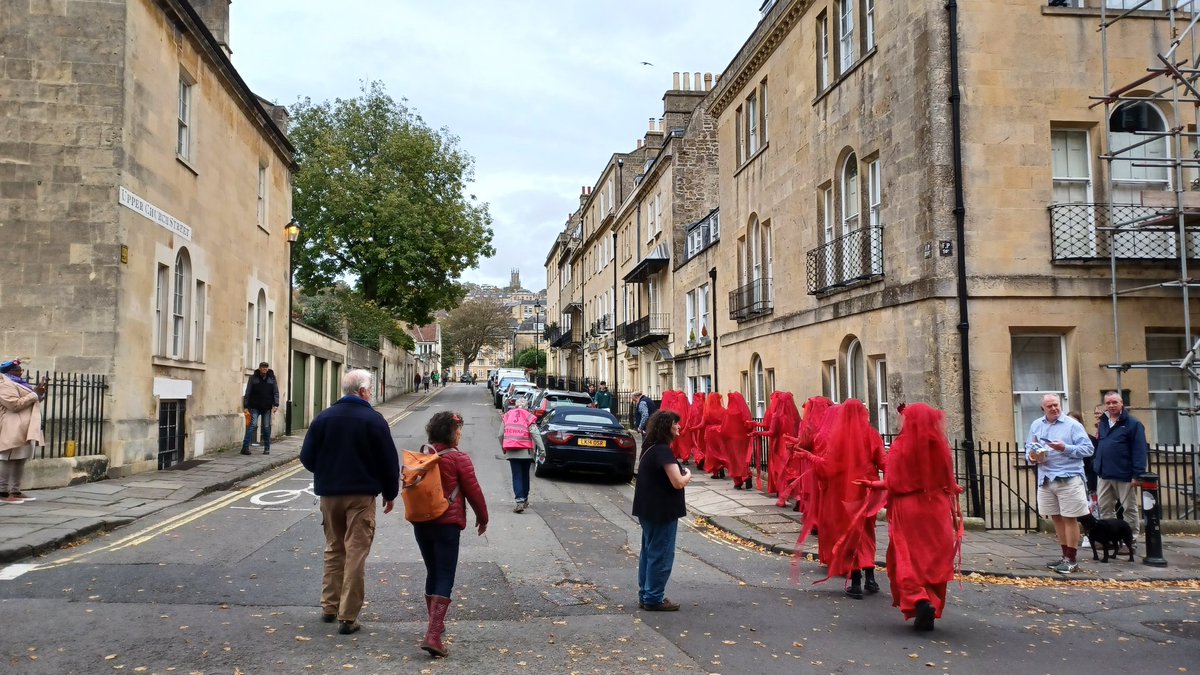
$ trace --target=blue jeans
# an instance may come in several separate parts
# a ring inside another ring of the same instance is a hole
[[[265,449],[269,449],[271,437],[271,423],[272,413],[271,409],[263,410],[250,409],[250,426],[247,427],[243,442],[243,449],[248,449],[250,445],[255,439],[257,430],[261,419],[262,431],[262,442]]]
[[[533,462],[532,458],[524,459],[512,459],[508,460],[512,475],[512,481],[514,496],[517,501],[527,501],[528,499],[530,484],[530,469]]]
[[[414,534],[427,571],[425,590],[426,595],[436,595],[449,598],[454,584],[459,552],[461,531],[457,525],[449,524],[414,523]]]
[[[638,570],[639,600],[647,605],[661,604],[665,597],[665,589],[673,568],[678,520],[674,519],[666,522],[652,521],[639,517],[642,533]]]

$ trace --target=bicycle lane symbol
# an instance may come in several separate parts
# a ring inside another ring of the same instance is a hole
[[[305,487],[298,489],[274,489],[261,492],[250,497],[250,503],[260,507],[278,507],[293,502],[305,495],[309,495],[315,499],[316,495],[313,490],[313,481],[308,481]]]

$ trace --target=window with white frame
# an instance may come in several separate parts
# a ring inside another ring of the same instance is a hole
[[[168,317],[169,311],[170,268],[166,265],[159,264],[157,268],[155,298],[154,351],[154,355],[167,356]]]
[[[855,43],[854,30],[855,26],[854,5],[858,0],[840,0],[838,31],[839,43],[839,73],[846,73],[855,62]]]
[[[655,223],[657,223],[655,233],[661,232],[664,226],[664,202],[661,190],[656,193],[655,200],[654,200],[657,218]]]
[[[735,163],[738,167],[745,162],[747,157],[744,134],[744,108],[740,106],[735,110]]]
[[[765,373],[762,361],[758,354],[752,356],[751,374],[752,372],[751,391],[748,392],[751,411],[754,416],[760,418],[764,415],[768,394]]]
[[[838,368],[835,361],[828,361],[823,363],[822,395],[835,402],[840,402],[839,391]]]
[[[857,230],[859,226],[859,197],[858,174],[858,164],[855,154],[850,154],[845,161],[841,175],[841,199],[842,226],[840,234],[844,236]]]
[[[206,329],[206,316],[207,284],[203,281],[196,281],[194,293],[192,356],[192,361],[203,362],[205,357]]]
[[[753,91],[746,100],[746,124],[747,134],[746,145],[748,155],[752,155],[757,152],[759,145],[758,128],[759,130],[758,108],[757,95]]]
[[[874,160],[868,163],[868,196],[869,218],[869,227],[882,227],[881,214],[882,190],[882,183],[880,165],[879,160]]]
[[[696,308],[696,297],[698,290],[694,290],[686,293],[685,300],[685,313],[686,319],[685,324],[686,328],[687,342],[689,346],[693,345],[698,339],[699,335],[697,323]]]
[[[1020,334],[1011,336],[1011,358],[1014,429],[1017,439],[1023,441],[1027,439],[1031,423],[1043,415],[1041,404],[1044,394],[1055,394],[1061,397],[1063,411],[1070,411],[1067,393],[1065,344],[1062,335],[1029,335]]]
[[[1091,164],[1091,156],[1089,139],[1087,130],[1061,129],[1051,129],[1051,140],[1053,199],[1055,203],[1092,203]]]
[[[855,338],[848,347],[846,355],[847,391],[847,397],[859,399],[864,405],[868,403],[867,380],[866,365],[861,343]]]
[[[178,103],[177,156],[186,160],[191,160],[192,136],[192,104],[194,81],[185,74],[181,74],[179,80]]]
[[[830,52],[830,43],[829,22],[827,13],[821,13],[817,20],[817,86],[818,91],[823,91],[831,85]]]
[[[657,222],[656,218],[657,212],[657,206],[655,203],[656,199],[647,200],[646,206],[647,218],[647,241],[651,240],[657,232]]]
[[[875,18],[874,14],[875,8],[875,0],[864,0],[864,47],[867,52],[875,47]]]
[[[189,322],[190,298],[192,281],[190,259],[185,248],[180,250],[176,255],[174,274],[174,281],[172,290],[171,317],[171,335],[169,356],[176,359],[183,359],[187,358]]]
[[[257,224],[265,228],[267,220],[267,166],[260,165],[258,171],[257,210]]]
[[[887,384],[887,373],[886,360],[881,358],[875,361],[875,396],[874,400],[875,406],[876,430],[882,435],[890,434],[889,413],[889,404]]]
[[[712,386],[712,379],[710,375],[701,375],[697,376],[689,376],[687,382],[687,394],[690,399],[696,393],[710,393]]]
[[[266,295],[264,290],[260,290],[258,296],[255,311],[254,347],[251,367],[255,366],[266,358],[267,321]]]
[[[1149,400],[1153,413],[1150,423],[1151,429],[1151,440],[1160,444],[1179,445],[1183,444],[1192,445],[1197,443],[1194,417],[1182,415],[1188,408],[1188,379],[1184,369],[1167,367],[1163,368],[1152,368],[1147,371]],[[1183,334],[1147,334],[1146,339],[1146,358],[1152,361],[1179,361],[1189,349]]]
[[[765,146],[768,141],[768,124],[769,114],[767,90],[767,80],[765,77],[761,82],[759,86],[758,106],[759,110],[759,130],[760,146]]]
[[[707,340],[709,335],[709,331],[707,327],[709,315],[709,285],[705,283],[697,289],[696,303],[697,301],[696,311],[698,328],[697,329],[697,339],[703,342]]]

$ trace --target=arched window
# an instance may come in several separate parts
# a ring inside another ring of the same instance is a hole
[[[268,325],[267,318],[267,301],[265,290],[260,289],[256,304],[255,313],[254,336],[254,355],[252,367],[257,367],[258,363],[266,360],[267,338]]]
[[[761,358],[757,354],[752,357],[751,371],[752,375],[752,379],[751,383],[752,387],[750,405],[752,413],[757,417],[761,418],[764,414],[768,395],[765,374]]]
[[[841,172],[841,178],[842,236],[855,231],[859,228],[859,212],[860,208],[859,201],[858,169],[856,155],[852,153],[846,159]]]
[[[186,249],[181,248],[177,254],[174,267],[174,277],[172,286],[170,342],[171,346],[170,357],[178,359],[183,359],[187,358],[192,275],[190,259]]]
[[[856,338],[847,347],[846,358],[847,398],[857,398],[865,404],[868,402],[867,377],[865,360],[861,344]]]
[[[1166,121],[1159,109],[1149,102],[1135,101],[1122,104],[1114,110],[1109,122],[1111,152],[1119,152],[1120,160],[1111,162],[1114,186],[1113,203],[1140,204],[1140,192],[1144,190],[1166,190],[1170,188],[1170,177],[1168,167],[1162,162],[1138,162],[1139,159],[1164,160],[1169,155],[1168,143],[1165,134],[1167,128]],[[1146,136],[1146,132],[1164,134],[1158,137]]]

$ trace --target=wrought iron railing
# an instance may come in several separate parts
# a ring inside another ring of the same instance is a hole
[[[104,404],[105,393],[108,387],[105,376],[101,375],[34,371],[26,374],[29,382],[36,383],[45,378],[48,384],[46,395],[42,403],[42,426],[45,443],[35,451],[35,458],[55,458],[96,455],[103,454],[103,432],[105,419]]]
[[[653,313],[640,318],[626,325],[624,338],[626,343],[632,346],[637,346],[653,340],[667,337],[670,333],[670,313]]]
[[[606,314],[601,317],[592,323],[589,330],[590,335],[594,337],[598,337],[611,331],[612,329],[612,322],[611,315]]]
[[[773,284],[771,278],[757,279],[730,292],[729,296],[730,318],[737,321],[741,321],[771,313],[773,309]]]
[[[549,345],[550,348],[567,348],[579,344],[580,340],[580,329],[574,326],[571,326],[566,329],[556,329],[558,335],[556,339],[552,340]]]
[[[1103,203],[1067,203],[1048,206],[1053,262],[1082,262],[1107,260],[1115,254],[1116,258],[1124,260],[1165,260],[1178,259],[1179,253],[1178,216],[1159,208],[1130,204],[1111,204]],[[1200,223],[1185,225],[1186,237],[1185,245],[1187,258],[1200,258]]]
[[[813,295],[831,292],[843,288],[883,277],[883,227],[866,227],[840,237],[807,252],[807,292]]]

